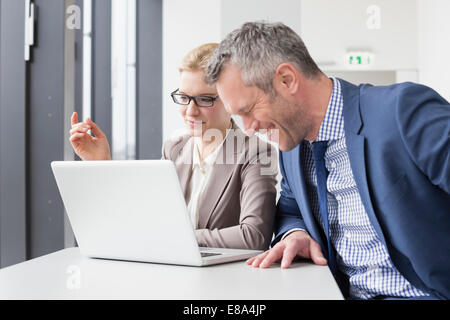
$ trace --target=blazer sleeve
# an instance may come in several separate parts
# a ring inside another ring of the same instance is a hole
[[[271,245],[273,246],[282,238],[285,233],[293,229],[300,229],[307,230],[304,222],[301,215],[297,202],[289,184],[285,171],[283,158],[283,154],[280,150],[279,160],[280,170],[282,175],[281,188],[281,192],[280,197],[278,201],[276,212],[275,223],[275,231],[274,229],[275,236],[273,240]]]
[[[168,145],[167,141],[164,141],[163,144],[162,149],[162,153],[161,160],[168,160],[169,158],[168,153],[169,155],[168,149]]]
[[[272,147],[268,153],[258,153],[257,156],[270,158],[270,164],[265,165],[253,157],[243,164],[241,170],[241,178],[240,205],[241,209],[238,225],[233,226],[220,229],[199,229],[195,231],[198,242],[200,246],[218,247],[242,249],[261,250],[267,249],[272,238],[273,232],[273,224],[276,207],[276,177],[278,168],[275,148]]]
[[[399,97],[396,110],[396,119],[400,130],[400,134],[411,158],[417,166],[429,179],[434,185],[438,186],[446,192],[450,194],[450,104],[432,89],[422,85],[414,84],[409,84],[403,90]]]
[[[173,160],[177,157],[177,153],[179,153],[183,147],[184,145],[183,141],[187,141],[189,137],[181,131],[176,131],[175,133],[163,142],[161,160],[170,160],[175,161]]]

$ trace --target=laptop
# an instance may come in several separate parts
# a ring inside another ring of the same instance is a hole
[[[204,266],[247,259],[262,252],[258,250],[251,250],[216,248],[202,248],[198,245],[174,164],[169,160],[130,160],[120,161],[53,161],[51,165],[64,205],[80,250],[83,255],[96,258],[194,266]]]

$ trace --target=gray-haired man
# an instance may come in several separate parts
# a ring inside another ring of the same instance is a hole
[[[264,268],[281,259],[281,268],[287,268],[296,256],[310,258],[317,264],[328,264],[345,295],[354,298],[450,298],[450,237],[448,233],[450,229],[450,104],[431,89],[417,84],[407,83],[384,87],[365,85],[357,87],[341,79],[329,78],[317,67],[299,36],[284,24],[247,23],[226,36],[209,62],[206,81],[215,85],[228,113],[240,115],[247,133],[262,129],[278,131],[280,154],[280,167],[283,177],[272,249],[248,261],[252,266]]]

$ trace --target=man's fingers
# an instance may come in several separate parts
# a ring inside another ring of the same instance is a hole
[[[286,245],[286,247],[283,252],[283,256],[281,264],[281,268],[288,268],[294,259],[297,255],[298,251],[296,247],[297,246],[290,245]]]
[[[257,257],[252,257],[247,260],[244,262],[248,265],[251,265],[255,259]]]
[[[264,252],[247,260],[245,264],[252,265],[256,266],[256,263],[259,267],[260,260],[261,261],[265,258],[269,251],[270,250],[268,250]]]
[[[311,258],[315,264],[321,265],[325,265],[327,264],[327,260],[324,257],[320,246],[318,243],[311,239],[310,242],[310,254]]]
[[[259,266],[262,268],[266,268],[273,264],[273,263],[277,261],[281,258],[283,254],[284,246],[281,242],[279,246],[278,244],[270,250],[265,258],[261,263]]]
[[[252,262],[252,266],[255,267],[259,267],[261,263],[269,253],[270,251],[271,250],[267,250],[267,251],[255,257],[255,258]]]
[[[245,263],[248,265],[251,265],[253,262],[259,255],[255,256],[254,256],[248,259],[247,259]]]
[[[322,265],[326,265],[327,261],[323,256],[321,248],[319,244],[311,238],[305,238],[301,239],[292,239],[290,240],[286,239],[278,243],[271,249],[247,260],[246,263],[254,267],[267,268],[275,262],[281,259],[281,268],[288,268],[296,256],[302,256],[306,258],[311,258],[315,264]]]

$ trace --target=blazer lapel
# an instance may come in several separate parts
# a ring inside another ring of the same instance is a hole
[[[368,181],[365,162],[365,137],[360,132],[362,128],[363,124],[361,116],[360,103],[360,95],[359,88],[341,79],[338,80],[341,82],[344,105],[344,128],[345,132],[347,149],[353,174],[361,199],[370,221],[382,242],[386,247],[386,241],[377,219],[373,208],[368,185]]]
[[[183,193],[184,197],[186,198],[187,187],[192,174],[193,147],[194,146],[193,141],[195,140],[189,137],[186,142],[181,145],[180,155],[176,159],[175,164],[177,171],[180,183]]]
[[[246,150],[243,146],[236,146],[235,150],[231,151],[227,150],[227,144],[225,140],[216,158],[216,163],[214,165],[210,176],[203,192],[199,199],[200,207],[199,206],[198,228],[202,229],[206,228],[211,217],[216,208],[218,202],[225,191],[234,171],[236,164],[234,161],[231,165],[226,159],[228,158],[227,152],[233,152],[237,161],[236,156],[240,151]],[[227,138],[234,138],[234,134],[241,135],[245,138],[245,134],[237,127],[233,120],[231,129],[236,131],[229,134]],[[237,139],[237,141],[241,141],[241,143],[245,143],[245,139]],[[234,144],[230,145],[234,147]]]

